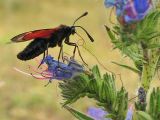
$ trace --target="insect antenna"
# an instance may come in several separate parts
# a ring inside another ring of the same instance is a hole
[[[131,98],[128,100],[129,102],[133,100],[138,97],[138,96],[138,95]]]
[[[86,12],[84,13],[74,21],[73,26],[74,26],[77,21],[81,18],[89,14],[87,13],[89,12]]]
[[[87,35],[91,41],[92,42],[94,42],[94,40],[90,34],[88,33],[86,29],[81,26],[76,26],[74,27],[78,27],[82,29],[83,31],[84,29],[84,31]]]

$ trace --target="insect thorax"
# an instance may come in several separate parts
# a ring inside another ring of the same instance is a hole
[[[66,40],[64,39],[68,37],[74,32],[75,32],[74,28],[72,27],[71,27],[64,25],[60,25],[58,30],[52,34],[51,38],[50,39],[50,45],[48,46],[53,47],[57,46],[55,45],[61,46],[61,45],[63,41],[64,40]]]

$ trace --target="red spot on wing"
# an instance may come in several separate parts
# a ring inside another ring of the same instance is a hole
[[[11,39],[11,41],[16,42],[21,42],[34,39],[37,38],[46,38],[50,37],[52,33],[56,32],[59,28],[58,26],[57,28],[49,29],[44,29],[32,31],[23,33],[16,36]]]
[[[34,31],[29,33],[23,37],[23,40],[30,40],[36,38],[45,38],[50,37],[52,33],[53,33],[58,29],[43,29],[45,30],[40,30]]]

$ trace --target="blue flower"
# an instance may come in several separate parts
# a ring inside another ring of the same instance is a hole
[[[75,59],[71,58],[71,59],[66,58],[65,61],[65,63],[61,62],[58,61],[53,58],[53,57],[49,55],[47,56],[42,60],[40,65],[44,66],[40,69],[37,69],[37,67],[32,67],[34,66],[29,65],[30,74],[21,70],[17,68],[13,68],[17,71],[23,74],[31,76],[37,79],[44,80],[50,80],[50,81],[54,79],[59,80],[61,80],[70,79],[76,75],[81,74],[79,73],[92,74],[89,71],[85,70],[84,66],[78,63]],[[45,64],[47,65],[44,65]]]
[[[112,120],[109,118],[105,118],[105,116],[109,113],[100,108],[90,107],[87,112],[87,114],[95,120]]]
[[[148,13],[152,6],[152,4],[151,0],[105,0],[105,6],[108,7],[115,7],[116,9],[116,14],[119,21],[123,24],[128,23],[126,24],[133,22],[142,20]],[[121,22],[122,21],[124,22]]]
[[[133,0],[133,2],[132,2],[129,0],[129,1],[124,8],[124,13],[125,11],[124,18],[127,23],[137,21],[144,19],[144,18],[148,13],[151,8],[151,0]]]
[[[43,64],[46,63],[48,67],[47,70],[44,71],[47,72],[50,74],[50,79],[59,79],[57,80],[69,79],[76,75],[76,74],[80,74],[80,73],[84,72],[84,67],[78,63],[78,62],[73,59],[68,60],[67,63],[57,62],[59,61],[55,60],[54,59],[52,56],[48,55],[48,57],[47,55],[41,63]]]

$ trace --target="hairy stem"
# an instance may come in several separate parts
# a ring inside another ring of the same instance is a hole
[[[136,102],[137,106],[141,106],[137,108],[137,109],[145,111],[146,107],[146,95],[150,87],[150,84],[155,75],[155,74],[157,67],[158,61],[160,56],[159,54],[160,50],[158,49],[153,49],[151,50],[147,49],[147,48],[144,43],[141,43],[143,53],[143,57],[144,59],[142,72],[141,79],[141,85],[140,89],[144,89],[144,93],[139,93],[138,101],[137,104]]]

